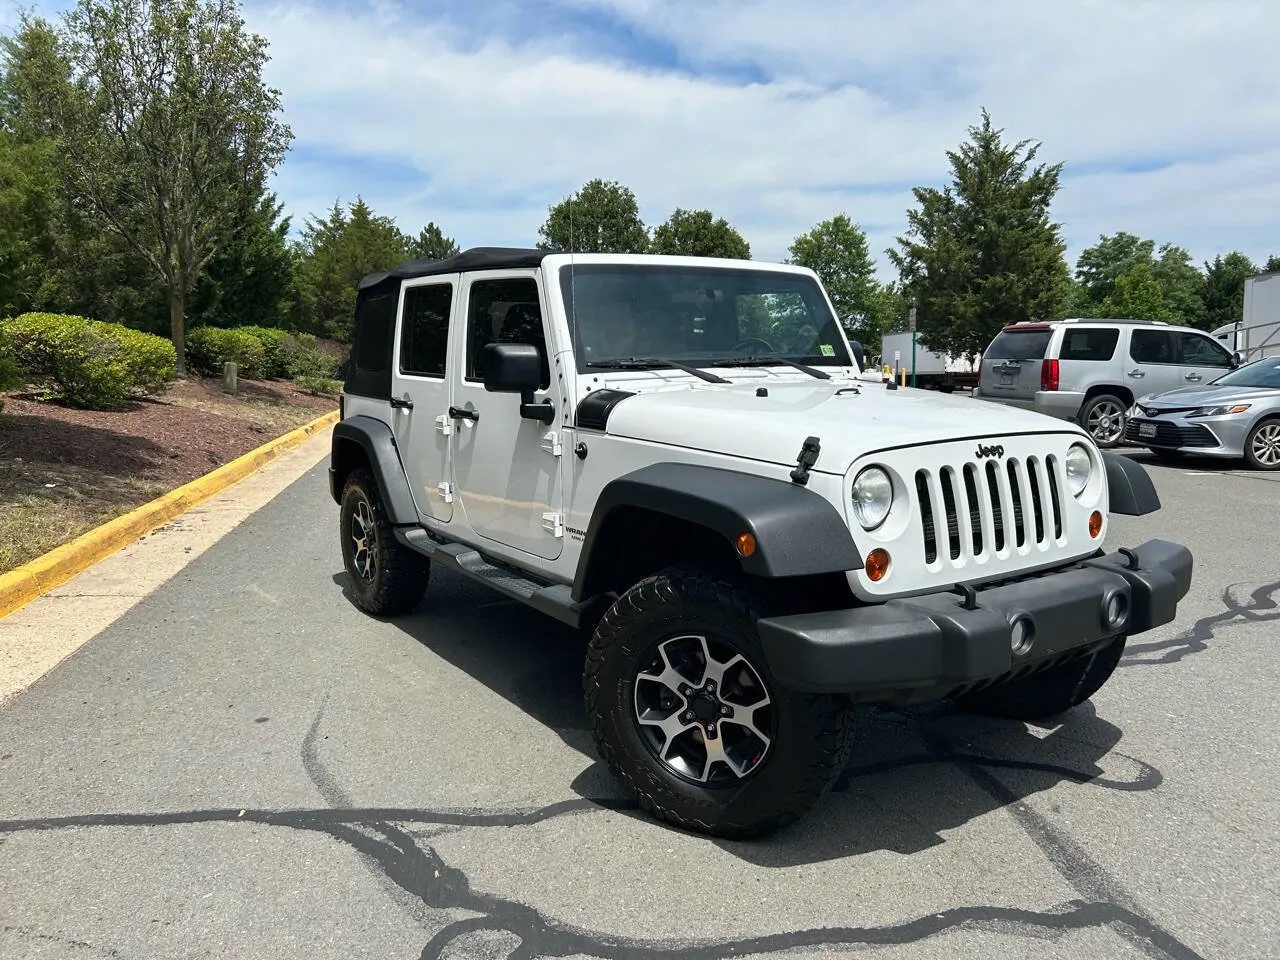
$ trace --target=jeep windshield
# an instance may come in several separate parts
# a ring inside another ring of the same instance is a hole
[[[698,367],[785,366],[832,367],[853,365],[846,342],[817,282],[810,277],[776,271],[745,268],[676,266],[667,264],[610,264],[588,263],[562,267],[559,279],[580,372],[608,369],[646,369]]]

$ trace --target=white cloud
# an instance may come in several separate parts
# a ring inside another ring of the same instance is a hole
[[[771,81],[746,85],[589,57],[563,37],[540,38],[518,45],[480,33],[460,48],[457,27],[434,26],[410,8],[361,13],[301,5],[250,8],[248,22],[272,41],[271,82],[281,86],[299,157],[336,153],[417,168],[422,177],[361,181],[347,164],[327,179],[322,166],[285,161],[279,189],[298,221],[358,192],[410,230],[432,218],[465,244],[533,242],[548,205],[593,176],[615,178],[635,189],[647,222],[658,223],[677,205],[707,207],[739,226],[760,258],[781,258],[792,236],[841,209],[866,225],[886,276],[884,249],[904,227],[912,183],[938,183],[948,176],[944,151],[956,147],[985,104],[1011,139],[1043,139],[1042,159],[1069,163],[1055,213],[1066,222],[1071,257],[1102,233],[1123,229],[1186,245],[1199,260],[1238,246],[1258,259],[1280,250],[1274,169],[1280,149],[1280,72],[1274,69],[1280,13],[1271,0],[1116,2],[955,4],[941,0],[906,0],[894,5],[834,0],[712,0],[555,0],[563,7],[604,10],[678,50],[682,62],[698,66],[750,65]],[[1115,166],[1137,160],[1173,166],[1126,175]]]

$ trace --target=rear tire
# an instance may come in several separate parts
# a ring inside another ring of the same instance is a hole
[[[1109,449],[1119,445],[1124,439],[1127,406],[1122,398],[1112,393],[1100,393],[1088,399],[1080,410],[1078,420],[1100,448]]]
[[[645,579],[619,597],[597,625],[589,647],[583,678],[586,708],[599,754],[630,795],[650,814],[684,829],[725,838],[743,839],[768,835],[800,819],[829,788],[843,768],[850,748],[853,714],[846,697],[806,695],[784,689],[769,672],[756,629],[757,601],[744,587],[712,571],[677,566]]]
[[[1073,660],[1037,674],[958,697],[955,703],[970,712],[1012,719],[1032,721],[1063,713],[1090,698],[1108,681],[1115,671],[1126,646],[1126,637],[1120,637],[1091,655]]]
[[[429,582],[430,564],[428,559],[404,546],[396,540],[379,489],[371,471],[366,468],[357,468],[347,477],[343,489],[340,508],[340,538],[344,564],[357,608],[375,616],[393,616],[410,612],[421,600]]]

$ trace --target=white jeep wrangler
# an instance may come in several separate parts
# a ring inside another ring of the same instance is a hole
[[[1024,720],[1057,714],[1089,698],[1112,675],[1128,637],[1171,621],[1191,582],[1190,551],[1162,539],[1104,554],[1109,513],[1144,514],[1160,508],[1154,488],[1139,464],[1099,450],[1080,427],[1042,415],[887,383],[863,374],[861,347],[847,340],[816,274],[794,266],[688,257],[565,254],[479,247],[442,261],[415,261],[361,280],[355,316],[353,347],[332,446],[329,484],[340,509],[341,549],[357,605],[374,616],[407,614],[423,597],[431,564],[442,564],[590,634],[584,677],[586,710],[601,756],[645,810],[682,827],[727,837],[761,836],[796,820],[825,792],[848,759],[853,703],[906,704],[948,698],[970,709]]]

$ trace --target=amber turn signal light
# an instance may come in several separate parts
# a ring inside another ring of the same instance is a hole
[[[752,533],[744,532],[739,534],[736,540],[736,548],[738,553],[745,558],[750,557],[755,553],[757,546],[756,541]]]
[[[1099,511],[1095,511],[1090,515],[1089,522],[1089,530],[1091,538],[1095,539],[1100,535],[1103,524],[1103,519],[1102,515]]]
[[[870,580],[878,583],[887,574],[890,564],[890,554],[882,548],[876,548],[868,554],[865,564],[865,571]]]

